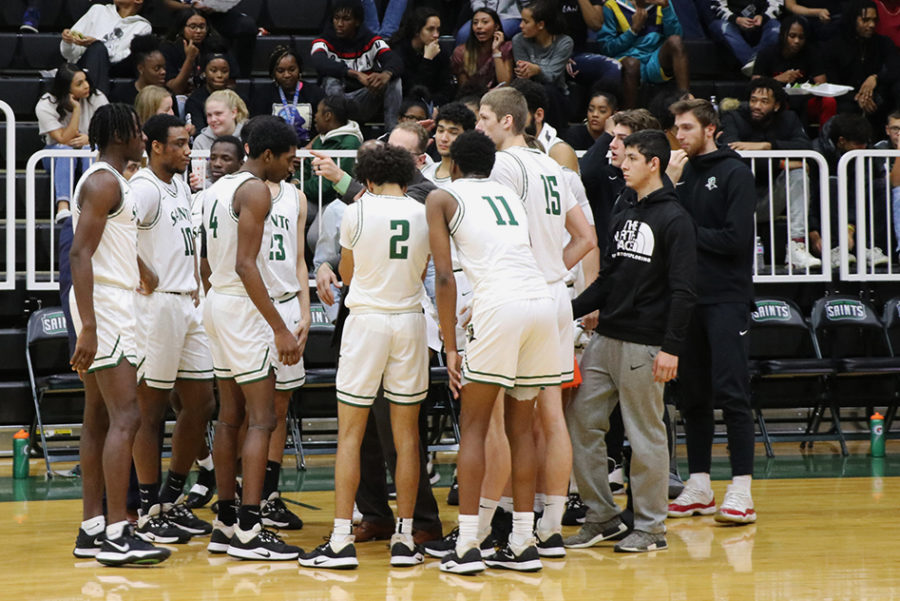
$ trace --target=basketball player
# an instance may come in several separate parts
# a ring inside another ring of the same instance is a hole
[[[436,126],[434,137],[436,149],[442,160],[424,166],[421,170],[422,174],[437,185],[441,185],[450,181],[450,168],[451,162],[449,150],[452,143],[463,132],[473,129],[475,125],[475,115],[467,106],[459,102],[453,102],[442,105],[439,109],[435,120]]]
[[[425,207],[404,193],[417,171],[409,151],[389,144],[359,150],[355,166],[356,178],[365,183],[368,192],[345,211],[341,226],[342,257],[339,268],[343,283],[351,285],[345,302],[351,313],[345,322],[336,382],[338,405],[338,448],[335,463],[335,518],[330,540],[299,559],[303,567],[347,569],[358,565],[351,528],[353,504],[360,477],[360,448],[370,410],[383,380],[384,398],[390,402],[390,417],[397,457],[395,475],[398,515],[395,532],[391,539],[391,565],[398,568],[422,563],[424,555],[413,539],[413,515],[419,479],[419,404],[428,396],[428,352],[422,303],[425,295],[423,279],[429,253]]]
[[[239,172],[223,177],[212,186],[204,197],[203,221],[211,287],[204,304],[204,323],[210,340],[214,369],[220,392],[220,408],[213,451],[215,459],[219,506],[208,548],[211,553],[226,553],[239,559],[288,560],[297,558],[301,549],[286,544],[275,534],[261,527],[260,504],[269,439],[274,426],[274,391],[273,360],[277,358],[284,365],[295,365],[301,353],[296,336],[288,329],[269,297],[262,274],[266,272],[272,232],[265,227],[272,203],[266,180],[280,181],[290,174],[297,142],[294,130],[278,117],[266,117],[253,131],[248,142],[249,158]],[[238,513],[235,503],[235,475],[238,433],[246,413],[249,425],[241,452],[243,471],[242,504]]]
[[[495,144],[481,133],[465,132],[451,145],[454,181],[428,195],[427,204],[429,232],[436,271],[436,289],[440,322],[447,352],[447,364],[453,393],[462,395],[460,420],[461,436],[458,464],[460,507],[458,536],[455,548],[442,558],[441,570],[461,574],[477,573],[488,566],[523,571],[536,571],[543,567],[533,535],[533,511],[535,456],[532,433],[535,396],[540,386],[558,386],[560,382],[556,309],[550,291],[530,249],[527,210],[515,191],[487,178],[494,166]],[[480,546],[489,534],[489,527],[479,523],[479,492],[484,474],[486,433],[500,388],[504,389],[504,418],[511,451],[514,506],[512,532],[506,545],[483,561]],[[465,361],[456,350],[456,287],[450,251],[451,236],[456,247],[459,262],[473,286],[473,313],[468,327]]]
[[[574,358],[573,319],[568,291],[564,280],[568,271],[596,246],[596,235],[570,190],[560,166],[546,154],[528,147],[523,134],[528,118],[528,109],[524,96],[513,88],[501,88],[490,92],[482,98],[476,129],[485,133],[495,144],[498,152],[490,179],[511,187],[525,204],[529,217],[529,231],[533,253],[555,300],[559,346],[558,352],[563,382],[573,379]],[[546,464],[554,467],[546,471],[544,485],[545,499],[544,512],[537,525],[538,549],[544,557],[561,557],[565,555],[561,530],[562,517],[565,512],[572,459],[571,444],[563,413],[561,387],[549,385],[538,394],[537,419],[546,441]],[[489,520],[496,507],[499,494],[489,494],[482,499],[482,520]],[[568,243],[563,242],[567,231],[571,237]]]
[[[78,338],[71,362],[72,368],[80,373],[85,385],[85,404],[80,449],[83,492],[83,518],[74,549],[75,557],[95,557],[103,565],[154,564],[165,560],[171,552],[137,538],[127,520],[126,501],[134,439],[141,417],[136,398],[136,357],[134,291],[139,286],[149,294],[156,285],[156,275],[138,260],[134,202],[128,185],[122,174],[128,160],[141,160],[143,148],[139,119],[133,108],[123,104],[110,104],[99,108],[89,124],[90,146],[99,149],[99,159],[83,175],[76,187],[72,206],[74,235],[70,256],[74,295],[70,296],[71,313]],[[104,488],[106,495],[106,520],[104,516]]]

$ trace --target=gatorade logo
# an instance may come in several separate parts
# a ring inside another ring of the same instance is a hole
[[[875,425],[873,428],[873,433],[874,435],[879,437],[883,435],[883,425]]]
[[[787,303],[783,301],[758,301],[756,304],[756,310],[750,314],[754,322],[785,321],[790,321],[790,309]]]
[[[48,313],[42,317],[42,330],[44,334],[49,335],[67,334],[67,329],[65,315],[61,312]]]
[[[826,315],[830,321],[860,321],[865,320],[867,316],[865,307],[860,301],[852,300],[827,301],[825,308]]]

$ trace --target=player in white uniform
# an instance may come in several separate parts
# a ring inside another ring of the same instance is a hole
[[[297,142],[294,130],[278,117],[262,117],[248,139],[249,158],[238,173],[223,177],[210,188],[204,198],[203,218],[206,256],[210,271],[210,288],[204,306],[204,322],[212,351],[214,371],[219,385],[220,405],[214,447],[219,508],[207,550],[246,559],[285,560],[297,558],[301,549],[284,543],[273,533],[261,527],[260,504],[270,434],[275,425],[273,360],[277,359],[284,365],[297,364],[302,353],[296,337],[284,323],[269,297],[262,274],[266,272],[271,233],[266,226],[272,202],[265,180],[281,181],[290,174]],[[234,505],[238,433],[246,414],[248,427],[241,451],[243,482],[240,511]]]
[[[572,309],[565,281],[568,270],[596,247],[596,235],[568,187],[566,178],[558,164],[544,153],[527,147],[523,134],[528,117],[528,109],[524,96],[513,88],[493,90],[482,98],[477,129],[488,135],[499,150],[490,179],[511,187],[524,203],[529,216],[529,230],[533,253],[554,298],[558,330],[558,353],[564,382],[572,380],[574,365],[574,338]],[[538,421],[546,443],[545,465],[554,466],[542,473],[543,488],[546,494],[544,512],[536,527],[539,550],[544,557],[560,557],[565,555],[561,531],[562,516],[565,510],[571,470],[572,450],[563,412],[561,388],[557,385],[543,389],[538,398]],[[571,237],[568,243],[563,242],[567,231]]]
[[[189,189],[181,176],[190,161],[189,136],[184,123],[176,117],[164,114],[151,117],[144,125],[149,166],[138,171],[130,181],[138,219],[138,255],[158,274],[159,282],[153,293],[136,297],[139,396],[142,418],[134,446],[134,459],[139,484],[140,504],[137,535],[150,542],[185,543],[194,535],[210,534],[212,525],[197,518],[182,502],[182,493],[190,468],[202,442],[206,425],[215,407],[212,383],[212,361],[199,307],[199,276],[196,262]],[[162,490],[158,481],[160,466],[159,430],[173,388],[177,389],[181,403],[172,440],[172,456],[167,477]]]
[[[522,571],[540,570],[542,564],[532,535],[535,457],[532,433],[535,396],[541,386],[558,386],[561,379],[555,313],[550,292],[529,245],[529,217],[519,196],[507,186],[485,179],[493,167],[495,155],[493,142],[478,132],[465,132],[452,144],[453,182],[429,195],[427,204],[430,238],[435,263],[438,307],[452,389],[457,395],[462,385],[461,438],[458,460],[460,509],[459,534],[455,548],[442,558],[441,570],[457,573],[474,573],[484,569],[482,554],[488,554],[487,565]],[[485,465],[485,437],[499,390],[505,389],[504,410],[513,461],[514,526],[507,545],[495,553],[484,542],[490,531],[490,517],[480,521],[479,496]],[[451,237],[457,248],[458,259],[474,289],[473,309],[464,361],[456,351],[456,293],[450,254]]]
[[[429,255],[428,233],[424,206],[404,194],[416,171],[410,152],[390,144],[362,150],[357,154],[356,177],[365,183],[368,192],[346,210],[341,226],[342,257],[340,267],[342,281],[351,286],[345,303],[351,312],[344,325],[336,385],[338,404],[338,448],[335,463],[335,518],[330,540],[299,559],[302,566],[317,568],[352,568],[358,565],[351,529],[353,504],[360,478],[360,447],[371,407],[383,382],[384,396],[390,403],[390,414],[397,457],[395,476],[399,519],[391,543],[391,566],[399,567],[416,565],[424,561],[421,549],[413,542],[412,525],[419,475],[419,405],[427,396],[429,371],[425,321],[421,304],[425,295],[423,277]]]
[[[301,349],[304,348],[311,321],[308,273],[305,257],[304,231],[307,204],[305,195],[294,186],[284,181],[276,182],[268,181],[267,185],[273,198],[268,225],[273,230],[268,257],[268,270],[264,278],[271,297],[286,326],[297,336]],[[261,509],[263,525],[283,529],[301,529],[303,521],[287,508],[280,496],[278,486],[287,432],[287,413],[292,393],[305,383],[305,371],[302,359],[298,363],[288,366],[276,361],[275,408],[276,425],[269,443]]]
[[[78,339],[70,364],[82,377],[85,387],[85,403],[80,448],[83,494],[83,521],[79,530],[74,551],[75,557],[94,557],[105,565],[119,565],[132,563],[151,564],[165,560],[171,552],[137,538],[127,520],[126,501],[134,439],[141,418],[136,399],[135,289],[140,286],[149,293],[155,286],[155,274],[140,262],[137,255],[137,233],[134,204],[128,184],[121,174],[128,160],[140,160],[143,149],[139,120],[133,108],[122,104],[102,106],[92,118],[89,129],[90,146],[99,148],[99,159],[82,176],[74,191],[72,208],[74,236],[70,257],[74,294],[70,296],[71,313]],[[106,519],[104,515],[104,491],[106,495]]]

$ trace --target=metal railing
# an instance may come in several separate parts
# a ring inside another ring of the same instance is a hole
[[[890,177],[894,160],[900,158],[900,150],[866,150],[847,151],[839,161],[837,170],[838,224],[841,280],[850,281],[900,281],[900,261],[897,254],[895,219],[900,223],[900,201],[894,211]]]
[[[16,176],[15,163],[16,156],[15,152],[16,122],[13,110],[8,103],[0,100],[0,110],[4,115],[6,123],[5,160],[5,188],[6,204],[4,233],[6,256],[3,278],[0,282],[0,290],[15,290],[16,272],[16,206],[15,183]]]

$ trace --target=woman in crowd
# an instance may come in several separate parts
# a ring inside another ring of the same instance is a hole
[[[215,91],[207,98],[205,106],[207,126],[203,128],[195,139],[193,147],[194,150],[202,150],[209,149],[216,138],[222,136],[231,136],[240,137],[240,132],[249,115],[248,110],[243,100],[232,90],[225,89]]]
[[[519,30],[519,24],[521,17],[519,5],[528,3],[515,0],[470,0],[471,10],[476,14],[483,9],[487,9],[498,15],[497,19],[498,29],[502,29],[507,39],[511,39]],[[464,44],[470,36],[472,32],[470,25],[474,20],[474,15],[472,20],[463,24],[457,32],[455,41],[459,45]]]
[[[192,93],[185,102],[184,110],[186,118],[199,129],[203,129],[207,125],[205,104],[211,94],[217,91],[224,90],[228,87],[231,76],[230,64],[227,55],[217,52],[206,55],[203,60],[203,84]]]
[[[618,103],[616,97],[612,93],[595,87],[591,94],[588,105],[586,121],[582,124],[570,127],[562,138],[576,150],[588,150],[594,143],[606,130],[608,118],[617,111]]]
[[[449,55],[441,51],[439,43],[441,22],[436,9],[421,7],[416,9],[404,23],[389,43],[392,50],[401,56],[404,66],[402,77],[403,94],[408,95],[417,85],[426,88],[430,93],[429,101],[438,106],[452,99],[455,91],[454,83],[451,75]]]
[[[282,45],[275,48],[269,58],[269,73],[272,79],[271,84],[259,90],[255,90],[252,96],[250,111],[251,116],[264,115],[279,115],[295,128],[300,146],[305,145],[315,134],[313,117],[319,102],[325,95],[321,87],[314,83],[301,81],[302,65],[300,58],[292,47]]]
[[[471,22],[471,33],[465,43],[455,48],[450,60],[452,72],[457,78],[460,87],[475,93],[482,94],[500,83],[508,84],[512,79],[513,73],[512,44],[505,37],[499,15],[494,10],[483,8],[476,11]]]
[[[131,56],[134,61],[137,77],[132,85],[115,87],[110,94],[110,101],[128,104],[133,104],[138,93],[145,87],[151,85],[157,85],[164,86],[166,78],[165,59],[160,50],[158,41],[153,35],[137,36],[131,41]]]
[[[85,72],[80,67],[66,63],[58,68],[49,92],[42,96],[35,107],[40,133],[45,138],[46,149],[76,149],[89,146],[88,129],[91,118],[99,107],[109,103],[103,92],[94,89]],[[89,158],[73,159],[44,159],[45,170],[54,170],[54,188],[56,204],[56,218],[59,222],[69,215],[69,202],[74,184],[74,168],[77,164],[82,172],[90,165]]]
[[[201,63],[203,57],[216,52],[228,55],[225,42],[210,26],[205,15],[194,7],[179,11],[176,20],[167,40],[162,46],[162,51],[165,57],[167,78],[166,85],[174,94],[188,94],[193,90],[202,86],[203,69]],[[230,63],[232,57],[228,56]]]
[[[143,88],[137,95],[134,105],[142,124],[151,117],[157,114],[167,114],[174,115],[173,102],[173,98],[171,94],[166,88],[156,85],[151,85]]]

